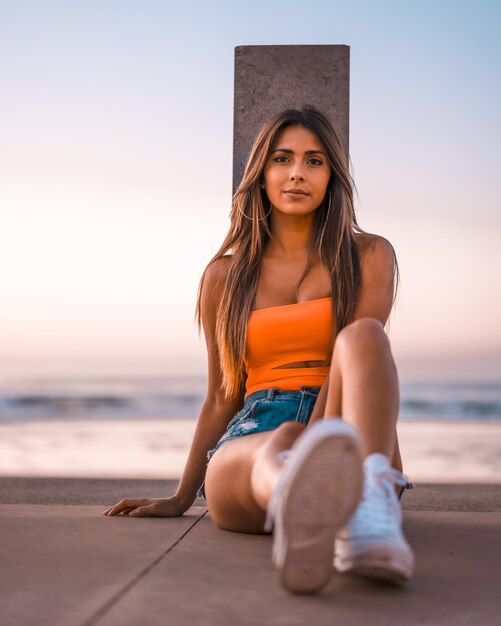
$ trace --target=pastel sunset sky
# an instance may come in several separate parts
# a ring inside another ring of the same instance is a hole
[[[495,379],[501,375],[501,237],[500,133],[501,87],[499,82],[501,3],[488,0],[378,1],[352,0],[222,2],[119,1],[42,2],[21,0],[0,5],[0,71],[2,90],[0,105],[0,367],[4,374],[205,372],[205,344],[198,336],[193,319],[199,277],[228,230],[231,198],[234,46],[256,44],[347,44],[351,50],[350,146],[360,225],[365,229],[385,236],[393,243],[400,263],[401,289],[389,333],[402,376]]]

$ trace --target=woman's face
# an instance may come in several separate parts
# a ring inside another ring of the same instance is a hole
[[[283,213],[300,216],[309,214],[316,210],[323,200],[326,193],[331,171],[324,148],[315,134],[305,127],[298,125],[294,125],[286,128],[279,134],[266,163],[264,170],[264,187],[269,200],[274,208]]]

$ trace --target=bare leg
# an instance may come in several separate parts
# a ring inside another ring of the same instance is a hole
[[[208,506],[213,521],[222,528],[241,532],[262,533],[267,505],[282,470],[282,464],[276,456],[280,451],[289,449],[305,427],[301,424],[293,421],[284,423],[274,431],[252,434],[231,441],[222,446],[214,455],[208,465],[205,482],[205,489]]]
[[[398,378],[387,338],[381,322],[365,317],[354,322],[340,332],[335,344],[329,384],[333,377],[340,391],[340,395],[331,397],[327,394],[325,412],[327,417],[340,405],[343,419],[357,428],[362,438],[363,450],[368,457],[364,463],[364,491],[356,511],[345,527],[336,536],[334,565],[338,571],[375,579],[399,582],[409,579],[413,572],[414,560],[412,550],[406,541],[401,528],[401,511],[397,496],[404,480],[397,472],[389,472],[390,463],[401,465],[396,432],[399,401]]]
[[[398,414],[399,398],[398,379],[388,340],[381,323],[373,318],[362,318],[345,327],[339,334],[336,340],[330,372],[329,388],[325,408],[325,417],[341,415],[343,419],[357,428],[361,435],[365,456],[378,451],[399,464],[400,458],[396,444],[396,422]]]
[[[278,452],[290,449],[297,438],[306,426],[297,422],[285,422],[276,432],[276,436],[272,437],[257,450],[254,459],[251,472],[251,490],[256,501],[260,507],[266,510],[271,496],[277,484],[284,465],[278,458]]]

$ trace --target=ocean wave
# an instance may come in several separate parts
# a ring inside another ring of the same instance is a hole
[[[400,415],[404,418],[427,417],[427,416],[448,418],[453,417],[460,419],[501,419],[501,403],[496,402],[468,401],[457,402],[416,400],[409,399],[401,402]]]
[[[408,418],[425,417],[431,417],[448,419],[453,418],[469,420],[481,419],[488,420],[501,419],[501,384],[494,382],[482,382],[478,383],[466,382],[424,382],[419,383],[402,383],[401,388],[401,417]]]
[[[93,396],[24,394],[13,396],[0,396],[0,421],[4,422],[55,419],[71,420],[76,419],[136,419],[140,417],[153,419],[184,418],[196,417],[203,401],[203,397],[195,394],[185,394],[136,396],[117,396],[97,395]]]
[[[130,419],[147,418],[152,419],[197,418],[205,397],[206,381],[204,377],[178,377],[153,377],[114,379],[87,378],[34,380],[0,381],[0,422],[9,422],[58,419],[70,421],[74,419]],[[501,420],[501,384],[489,382],[485,383],[420,383],[401,383],[401,400],[400,417],[404,419],[461,420]]]

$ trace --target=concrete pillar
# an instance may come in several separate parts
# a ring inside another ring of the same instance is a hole
[[[254,138],[259,129],[268,118],[286,108],[300,108],[307,103],[315,106],[327,114],[333,122],[346,149],[349,150],[349,45],[259,45],[255,46],[239,46],[235,48],[234,129],[233,191],[241,179],[245,163]]]

